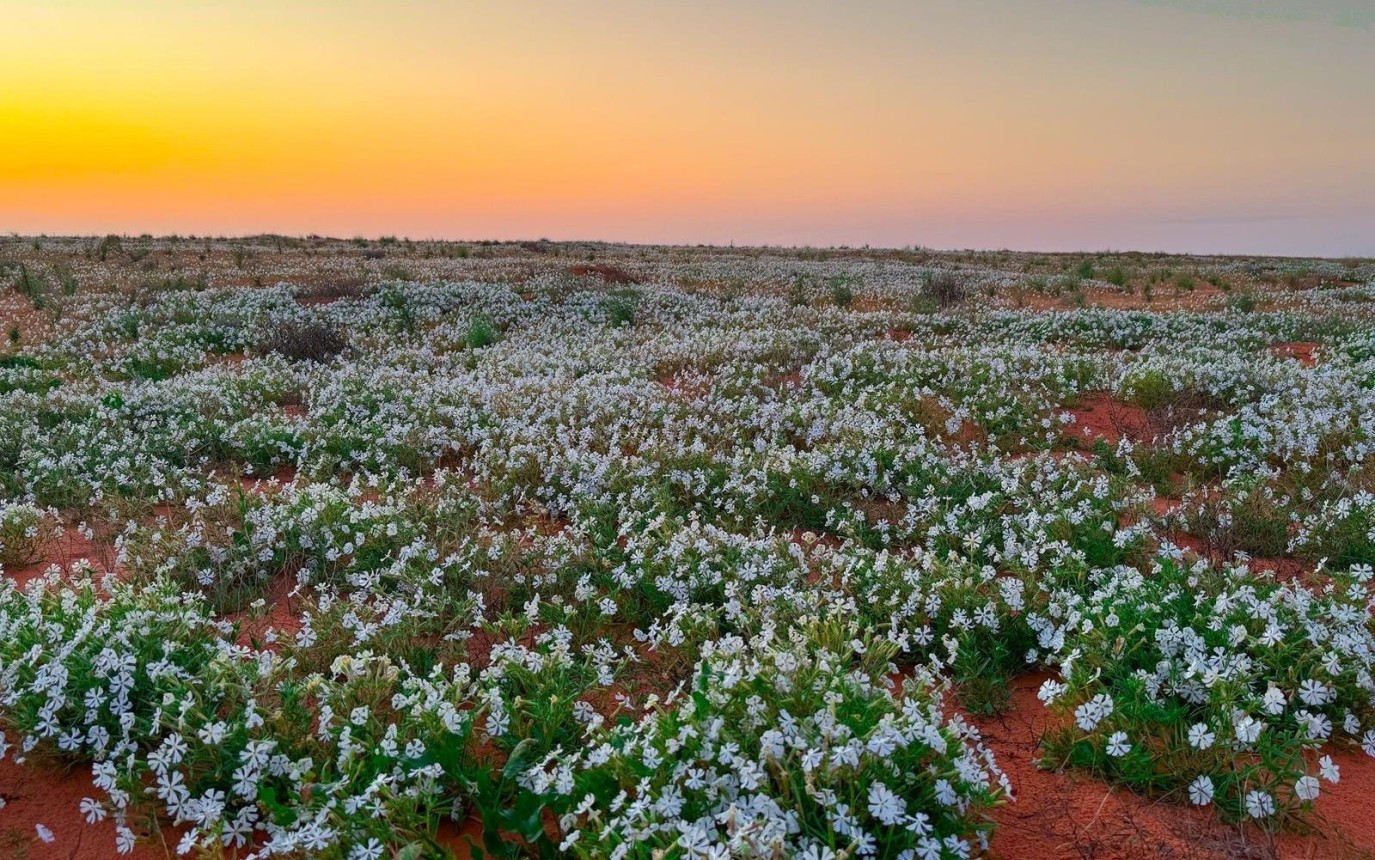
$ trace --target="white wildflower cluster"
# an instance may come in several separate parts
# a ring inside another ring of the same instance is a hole
[[[869,856],[877,854],[931,858],[968,855],[987,846],[979,836],[968,834],[964,816],[1004,792],[1005,781],[974,730],[959,718],[947,723],[929,678],[910,679],[898,697],[886,688],[887,659],[896,648],[837,622],[814,622],[782,634],[768,627],[752,638],[724,637],[705,649],[691,687],[634,723],[608,731],[576,755],[555,754],[523,776],[527,787],[579,801],[563,819],[563,849],[579,856],[646,856],[655,851],[675,851],[685,856]]]
[[[449,826],[477,816],[491,852],[511,833],[532,849],[591,857],[749,856],[965,858],[985,850],[989,807],[1015,790],[945,694],[953,689],[965,711],[997,711],[1018,673],[1047,672],[1039,699],[1059,717],[1043,757],[1143,791],[1277,825],[1304,814],[1340,776],[1333,747],[1375,748],[1371,583],[1375,552],[1375,287],[1375,267],[1324,262],[1124,261],[1139,288],[1163,266],[1195,266],[1264,300],[1257,312],[1227,303],[1181,310],[1019,307],[1071,283],[1125,301],[1132,280],[1100,264],[1080,273],[1038,256],[416,243],[262,239],[50,241],[84,288],[54,299],[50,336],[0,360],[0,750],[25,763],[39,750],[90,763],[93,787],[81,815],[115,824],[117,850],[128,853],[150,811],[181,831],[173,846],[184,854],[372,860],[438,851]],[[1323,278],[1317,289],[1268,289],[1289,279]],[[167,267],[206,260],[203,278]]]

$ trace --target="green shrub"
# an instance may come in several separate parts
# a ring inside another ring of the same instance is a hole
[[[628,290],[615,292],[603,298],[600,304],[603,313],[608,323],[614,327],[635,326],[639,299],[638,292]]]
[[[500,331],[492,320],[487,317],[477,317],[469,325],[466,337],[466,345],[471,349],[477,349],[497,343],[501,337]]]
[[[0,504],[0,567],[21,567],[34,563],[42,557],[44,549],[52,538],[57,521],[51,512],[27,503]]]
[[[837,307],[848,308],[853,304],[854,295],[850,279],[842,277],[831,278],[829,285],[829,289],[832,301]]]
[[[1161,371],[1152,369],[1133,373],[1123,380],[1120,389],[1124,397],[1130,402],[1147,410],[1157,409],[1173,402],[1178,397],[1178,392],[1169,378]]]
[[[943,309],[952,307],[962,302],[967,296],[968,291],[956,273],[949,271],[928,272],[923,275],[923,294],[934,300],[938,307]]]

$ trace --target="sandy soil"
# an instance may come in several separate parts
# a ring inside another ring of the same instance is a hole
[[[1371,856],[1375,843],[1375,812],[1367,802],[1375,788],[1375,760],[1357,751],[1334,755],[1341,769],[1341,782],[1327,787],[1315,806],[1322,823],[1319,833],[1271,835],[1252,827],[1240,827],[1219,822],[1214,811],[1145,798],[1076,773],[1051,772],[1037,767],[1040,740],[1053,725],[1054,718],[1035,696],[1046,675],[1033,672],[1014,681],[1011,709],[998,716],[972,718],[1015,787],[1016,797],[992,813],[997,829],[991,845],[991,855],[1002,860],[1077,858],[1104,860],[1146,860],[1150,858],[1187,858],[1197,860],[1307,858],[1314,860],[1352,860]]]
[[[1320,345],[1313,342],[1288,342],[1272,345],[1271,352],[1277,356],[1296,360],[1305,367],[1314,367],[1317,362],[1317,355]]]
[[[146,860],[175,857],[175,835],[169,831],[165,837],[170,843],[164,846],[157,834],[134,827],[140,838],[133,854],[117,855],[115,848],[115,827],[109,820],[88,825],[79,808],[82,798],[99,796],[91,784],[91,775],[88,766],[63,771],[57,764],[14,764],[12,751],[0,764],[0,796],[5,802],[0,812],[0,856],[17,860],[107,860],[118,857]],[[44,842],[37,830],[38,824],[46,827],[51,835],[51,842]]]
[[[1140,407],[1118,401],[1105,392],[1094,392],[1080,397],[1075,408],[1060,410],[1074,416],[1075,422],[1061,429],[1066,436],[1084,447],[1091,447],[1094,442],[1101,439],[1114,447],[1123,437],[1137,443],[1150,441],[1155,435],[1146,411]]]

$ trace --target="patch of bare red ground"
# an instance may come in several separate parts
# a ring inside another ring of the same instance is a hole
[[[658,379],[659,384],[668,392],[688,397],[699,397],[709,392],[710,388],[708,382],[699,375],[681,374],[666,374]]]
[[[1146,798],[1079,773],[1044,770],[1038,767],[1041,740],[1056,724],[1057,718],[1035,696],[1048,673],[1031,673],[1014,681],[1010,708],[998,716],[970,717],[1013,785],[1014,797],[990,813],[996,826],[989,855],[1003,860],[1071,858],[1095,858],[1099,860],[1146,860],[1150,858],[1187,858],[1195,860],[1306,858],[1328,860],[1369,857],[1375,845],[1375,812],[1367,801],[1375,790],[1375,760],[1355,751],[1334,754],[1342,773],[1338,786],[1327,786],[1317,803],[1316,833],[1271,835],[1254,828],[1227,824],[1219,820],[1215,810]]]
[[[482,821],[474,816],[460,823],[442,820],[437,829],[435,840],[439,845],[451,852],[455,860],[471,860],[474,856],[473,848],[483,846],[483,828]]]
[[[484,832],[482,820],[474,815],[463,821],[457,823],[446,820],[440,822],[435,835],[435,842],[450,852],[456,860],[469,860],[478,854],[474,851],[475,847],[481,851],[484,847]],[[544,819],[544,828],[546,836],[556,844],[562,839],[551,813],[546,812]],[[499,835],[503,842],[513,845],[529,845],[524,839],[512,833],[503,832]],[[490,856],[484,852],[482,856]]]
[[[243,352],[232,352],[213,355],[210,359],[210,364],[235,365],[241,364],[247,360],[247,355]]]
[[[785,373],[775,375],[766,380],[765,384],[774,388],[796,388],[800,386],[802,381],[802,374],[800,369]]]
[[[567,271],[571,274],[577,276],[599,276],[605,284],[630,284],[638,282],[635,277],[622,269],[606,264],[578,264],[569,267]]]
[[[1247,560],[1247,564],[1253,572],[1272,575],[1278,582],[1286,582],[1294,580],[1310,584],[1317,584],[1315,573],[1311,566],[1300,560],[1292,558],[1279,558],[1253,557]]]
[[[293,572],[281,572],[276,575],[265,597],[264,611],[260,614],[249,612],[232,613],[225,616],[228,620],[240,622],[237,644],[245,646],[254,646],[274,651],[283,638],[293,638],[303,627],[300,604],[293,597],[292,593],[298,583]],[[266,636],[269,630],[275,631],[277,643],[268,642]]]
[[[271,477],[246,476],[240,479],[240,483],[245,491],[260,493],[294,482],[297,472],[296,466],[289,464],[283,464]]]
[[[107,860],[118,857],[146,860],[175,857],[176,837],[169,831],[165,838],[171,842],[165,845],[157,834],[142,832],[132,854],[118,855],[115,848],[115,827],[110,820],[88,825],[78,806],[84,797],[99,798],[100,792],[92,786],[90,768],[84,764],[65,771],[54,763],[30,761],[21,766],[10,759],[15,754],[12,750],[0,763],[0,796],[5,802],[0,812],[0,857],[30,860]],[[45,842],[39,837],[36,827],[41,824],[51,832],[52,842]],[[134,826],[138,820],[132,817],[129,825]]]
[[[55,565],[65,574],[70,573],[76,564],[87,560],[97,572],[111,572],[117,570],[114,550],[111,546],[89,540],[77,526],[65,526],[62,536],[52,539],[45,545],[42,558],[25,566],[4,569],[4,576],[22,586],[43,575]]]
[[[1320,344],[1313,342],[1285,342],[1270,346],[1271,353],[1279,357],[1295,359],[1304,367],[1313,367],[1317,364],[1316,351],[1320,348]]]
[[[1210,547],[1205,539],[1179,529],[1167,531],[1165,538],[1179,548],[1190,551],[1204,558],[1212,558]]]
[[[1125,438],[1135,442],[1147,442],[1154,436],[1146,411],[1140,407],[1118,401],[1105,392],[1094,392],[1080,396],[1077,407],[1061,410],[1074,415],[1075,422],[1062,428],[1067,437],[1087,447],[1100,438],[1112,446]]]
[[[1157,496],[1151,499],[1151,507],[1154,514],[1163,517],[1168,516],[1176,512],[1180,507],[1182,503],[1182,499],[1163,496]]]
[[[887,330],[886,335],[888,339],[898,342],[905,342],[911,339],[912,333],[909,329],[895,327]]]

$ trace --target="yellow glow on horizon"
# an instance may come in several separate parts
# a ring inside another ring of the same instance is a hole
[[[0,228],[74,230],[182,226],[182,232],[257,230],[484,235],[483,224],[531,235],[720,240],[715,221],[779,241],[800,224],[842,237],[871,229],[877,241],[954,218],[965,222],[1231,213],[1246,217],[1305,210],[1316,196],[1338,214],[1375,215],[1361,201],[1375,198],[1375,121],[1358,106],[1375,92],[1375,51],[1362,33],[1323,25],[1207,17],[1115,0],[1050,0],[1039,17],[999,0],[876,2],[860,11],[770,1],[748,6],[591,0],[588,4],[400,2],[185,4],[139,0],[121,7],[79,0],[57,0],[5,9],[12,42],[0,61]],[[1135,53],[1103,43],[1130,27]]]

